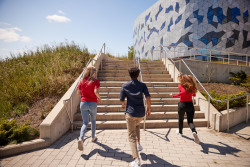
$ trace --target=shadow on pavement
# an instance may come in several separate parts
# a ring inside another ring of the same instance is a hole
[[[149,130],[145,130],[145,131],[150,133],[162,139],[162,140],[169,141],[167,142],[171,141],[168,139],[168,134],[170,133],[171,129],[170,127],[167,133],[166,132],[165,138],[164,138],[158,135],[163,135],[165,134],[154,132]]]
[[[77,140],[79,136],[80,132],[81,131],[76,131],[72,132],[69,132],[67,133],[63,136],[56,142],[50,146],[46,148],[55,149],[61,149],[61,148],[74,140]],[[95,134],[99,134],[103,132],[105,130],[102,130],[98,132]],[[91,138],[91,136],[89,136],[85,138],[85,140],[89,138]]]
[[[85,160],[89,160],[89,158],[93,156],[97,153],[102,156],[105,157],[109,157],[115,159],[124,161],[129,163],[133,161],[133,159],[130,154],[124,153],[126,152],[121,152],[120,149],[116,148],[117,149],[112,149],[112,148],[106,145],[99,142],[94,142],[98,145],[105,149],[106,150],[96,149],[95,149],[92,151],[87,155],[83,154],[81,155]],[[152,163],[150,164],[143,164],[142,167],[148,167],[152,166],[152,167],[157,165],[157,167],[163,166],[166,165],[172,165],[172,164],[162,159],[155,155],[151,154],[146,155],[145,153],[140,153],[141,157],[142,160],[144,161],[148,160]],[[179,167],[175,165],[174,165],[174,167]]]
[[[223,155],[230,154],[236,156],[234,157],[238,157],[238,156],[234,154],[242,150],[240,150],[236,148],[230,146],[221,142],[217,142],[222,145],[209,144],[201,142],[200,143],[200,144],[203,150],[200,151],[206,154],[210,153]],[[186,136],[183,136],[183,138],[185,138],[189,140],[192,140],[193,142],[193,139]],[[214,149],[218,150],[218,152],[214,152],[209,150],[210,149]],[[223,145],[225,146],[220,146]]]
[[[83,153],[82,158],[85,158],[83,159],[87,160],[91,157],[97,153],[100,153],[98,154],[104,157],[109,157],[114,159],[121,160],[121,157],[126,158],[127,163],[128,162],[131,162],[133,159],[130,154],[124,153],[126,152],[121,152],[119,148],[114,149],[104,144],[97,141],[98,142],[94,142],[98,145],[105,149],[106,150],[96,149],[92,150],[88,155],[84,155]]]
[[[175,167],[180,167],[176,165],[173,165],[170,163],[164,160],[153,154],[150,154],[140,153],[141,157],[143,161],[149,160],[151,164],[144,164],[140,166],[145,167],[157,167],[155,166],[160,167],[166,165],[172,166]]]

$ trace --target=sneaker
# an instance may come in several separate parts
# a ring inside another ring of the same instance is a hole
[[[79,136],[78,143],[78,149],[81,151],[83,151],[83,144],[84,146],[83,141]]]
[[[196,132],[193,132],[194,140],[195,143],[199,144],[200,142],[200,141]]]
[[[92,138],[92,142],[96,142],[97,141],[97,137],[93,137],[95,138]]]
[[[142,151],[143,149],[143,148],[140,143],[137,143],[137,148],[138,152]]]
[[[141,167],[140,159],[138,158],[137,158],[129,164],[131,165],[129,166],[134,167]]]
[[[177,129],[176,132],[176,134],[181,136],[182,138],[183,134],[181,133],[179,133],[179,129]]]

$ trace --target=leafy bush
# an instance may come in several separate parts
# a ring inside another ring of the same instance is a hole
[[[240,85],[242,83],[246,83],[247,75],[244,71],[242,71],[235,73],[231,72],[229,73],[233,76],[228,78],[228,79],[232,81],[232,84],[236,85]]]
[[[39,131],[31,127],[30,126],[28,122],[22,125],[17,123],[13,118],[13,120],[9,120],[2,118],[1,117],[0,124],[0,144],[1,146],[12,143],[17,143],[27,141],[35,138],[39,136]]]
[[[247,88],[247,90],[250,94],[250,75],[247,75],[246,83],[241,83],[240,85],[246,88]]]
[[[248,93],[244,91],[237,92],[239,93],[236,94],[228,95],[223,95],[217,94],[215,90],[209,92],[211,96],[215,99],[220,100],[224,100],[229,99],[235,97],[236,97],[243,95]],[[246,105],[246,97],[241,97],[243,98],[237,98],[239,99],[232,100],[229,102],[229,106],[230,108],[237,107],[242,107]],[[219,102],[211,100],[211,104],[219,111],[226,110],[227,108],[227,102]],[[208,97],[206,93],[205,92],[201,92],[203,95],[204,96],[208,99]]]

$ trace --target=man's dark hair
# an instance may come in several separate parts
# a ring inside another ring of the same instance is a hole
[[[128,70],[128,71],[131,78],[134,79],[138,78],[140,71],[138,67],[133,67]]]

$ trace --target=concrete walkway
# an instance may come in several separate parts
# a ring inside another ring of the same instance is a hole
[[[142,165],[144,167],[148,166],[152,167],[171,166],[221,166],[226,167],[230,166],[234,167],[245,166],[250,166],[250,141],[238,136],[234,134],[220,133],[214,131],[206,128],[198,128],[198,134],[202,143],[199,145],[193,142],[193,137],[189,129],[185,128],[183,137],[177,136],[175,132],[177,128],[167,128],[165,129],[150,129],[146,131],[141,130],[141,143],[144,149],[140,153]],[[132,159],[126,130],[97,130],[97,135],[98,139],[97,143],[92,143],[90,137],[90,130],[87,133],[88,138],[85,143],[85,147],[83,152],[77,149],[77,143],[76,139],[79,134],[79,130],[72,133],[68,133],[50,147],[2,159],[1,158],[0,167],[7,167],[13,166],[22,167],[34,166],[47,167],[62,167],[66,166],[71,167],[75,166],[96,167],[123,167],[128,166]]]

